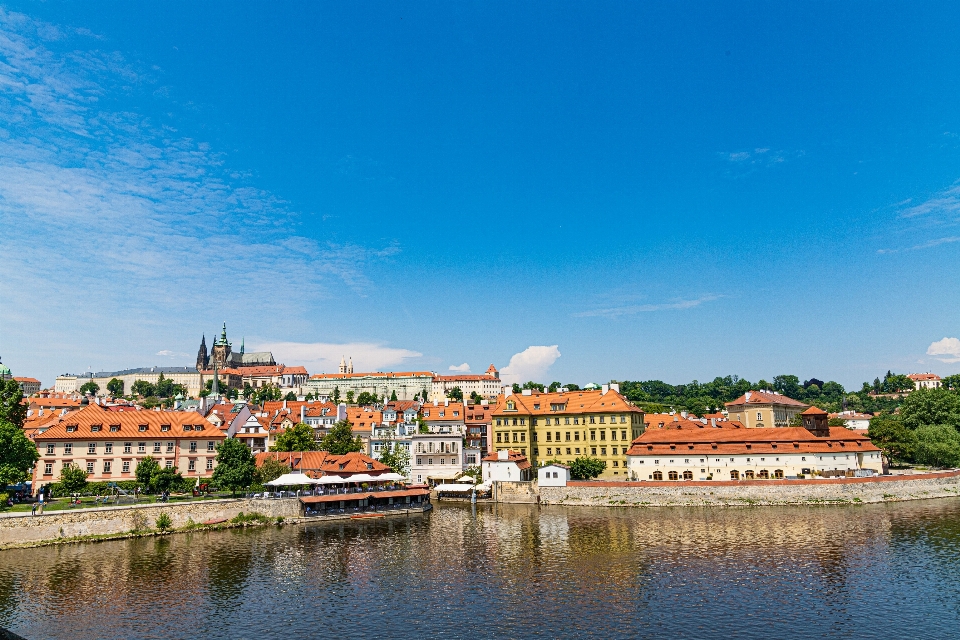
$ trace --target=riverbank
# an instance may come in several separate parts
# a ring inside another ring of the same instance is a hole
[[[942,472],[867,478],[845,478],[788,480],[646,482],[570,482],[564,487],[537,487],[541,504],[597,506],[626,506],[649,507],[674,506],[768,506],[791,505],[858,504],[890,502],[960,496],[960,470]]]

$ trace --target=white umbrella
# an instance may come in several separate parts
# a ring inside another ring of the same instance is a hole
[[[289,473],[281,476],[274,480],[270,481],[264,484],[271,486],[287,486],[317,484],[318,481],[302,473]]]
[[[356,474],[348,477],[345,479],[349,482],[369,482],[378,480],[379,479],[374,477],[367,474]]]
[[[405,476],[393,472],[388,473],[376,476],[377,481],[378,480],[393,481],[404,480]]]
[[[348,481],[338,476],[323,476],[316,482],[319,484],[342,484]]]

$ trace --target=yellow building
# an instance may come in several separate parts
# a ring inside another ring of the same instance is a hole
[[[748,428],[788,427],[793,418],[807,409],[809,405],[772,391],[749,391],[739,398],[725,405],[728,412],[728,418],[732,421],[738,421]]]
[[[599,458],[608,465],[599,479],[623,479],[627,474],[626,455],[632,441],[644,432],[643,411],[633,405],[614,386],[604,385],[601,390],[542,393],[525,389],[522,394],[511,394],[500,398],[492,414],[493,426],[493,450],[511,449],[527,456],[535,467],[552,459],[569,465],[576,457],[587,456]]]

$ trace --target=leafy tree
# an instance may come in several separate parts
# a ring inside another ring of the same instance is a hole
[[[27,416],[28,406],[22,402],[23,398],[22,390],[18,382],[12,378],[5,381],[0,380],[0,421],[8,422],[20,429],[22,429]]]
[[[408,448],[397,442],[389,441],[385,443],[380,455],[379,460],[391,468],[393,472],[406,476],[410,466],[410,454]]]
[[[295,401],[298,399],[297,398],[296,394],[292,391],[290,391],[284,396],[284,400],[289,401]]]
[[[362,440],[358,437],[354,438],[352,432],[352,424],[347,420],[341,420],[334,424],[329,431],[320,442],[319,449],[330,453],[334,455],[341,455],[352,452],[359,452],[363,450],[363,445]]]
[[[960,467],[960,433],[951,425],[925,425],[918,428],[915,433],[916,440],[915,461],[919,463],[942,468],[946,467],[953,468]]]
[[[253,394],[254,390],[252,386],[248,382],[244,382],[242,394],[245,399],[249,400]]]
[[[269,384],[252,390],[252,391],[248,398],[252,403],[262,406],[265,402],[281,400],[283,396],[279,388],[273,384]]]
[[[70,463],[63,466],[60,475],[59,482],[65,492],[69,494],[82,492],[87,485],[87,480],[88,474],[85,470],[74,464]]]
[[[483,398],[476,390],[472,391],[470,396],[471,402],[472,400],[474,404],[481,404]]]
[[[463,402],[463,394],[462,390],[458,387],[454,387],[450,389],[446,395],[450,399],[459,402]]]
[[[828,426],[835,427],[846,427],[846,421],[842,418],[836,417],[834,418],[828,418]]]
[[[21,428],[4,419],[0,419],[0,488],[4,488],[8,485],[26,481],[29,477],[29,473],[39,458],[36,446],[30,439],[25,436]]]
[[[579,391],[580,387],[576,384],[572,383],[568,383],[564,385],[563,386],[567,388],[571,391]]]
[[[144,380],[136,380],[133,384],[131,388],[132,393],[144,398],[158,395],[157,394],[154,385]]]
[[[421,393],[421,397],[423,402],[427,402],[428,400],[428,391],[427,389],[423,389]]]
[[[579,480],[587,480],[597,477],[603,472],[606,467],[606,463],[598,458],[586,456],[582,456],[575,459],[570,465],[571,478]]]
[[[801,391],[800,381],[798,377],[794,375],[779,375],[774,377],[773,384],[774,390],[782,394],[792,398],[797,397]]]
[[[942,387],[948,389],[955,391],[960,391],[960,374],[956,374],[944,377],[941,381]]]
[[[151,475],[150,482],[153,491],[158,492],[170,491],[174,487],[183,483],[182,475],[172,467],[168,468],[159,468]],[[140,465],[138,463],[138,472]]]
[[[909,394],[903,401],[900,411],[901,419],[906,426],[912,429],[916,429],[924,425],[948,425],[954,428],[960,428],[960,394],[949,390],[940,388],[938,389],[919,389]]]
[[[423,434],[431,433],[430,432],[429,426],[422,416],[419,416],[415,419],[418,426],[418,433]]]
[[[256,481],[262,484],[269,482],[285,474],[290,472],[290,467],[273,457],[267,457],[264,461],[257,469]]]
[[[557,392],[562,386],[561,382],[555,381],[551,382],[548,388],[548,391],[552,393]]]
[[[115,397],[122,396],[124,391],[124,385],[123,381],[117,378],[112,378],[107,384],[107,389],[110,394]]]
[[[354,394],[353,390],[349,390],[346,395],[346,403],[349,404],[354,404]]]
[[[147,456],[140,460],[135,470],[137,482],[143,487],[144,491],[153,491],[153,480],[156,473],[160,471],[160,467],[157,461],[152,456]]]
[[[157,530],[161,532],[166,532],[172,528],[172,520],[170,516],[165,512],[161,512],[156,519],[155,524]]]
[[[762,391],[766,390],[770,390],[774,387],[772,384],[761,378],[754,387],[754,390],[758,390]]]
[[[521,386],[517,383],[513,383],[512,386],[512,390],[514,394],[519,394],[523,391],[522,390]]]
[[[535,390],[543,392],[545,388],[545,385],[531,381],[527,381],[522,385],[522,389],[526,389]]]
[[[298,423],[279,434],[274,445],[269,449],[272,451],[282,452],[301,451],[314,451],[319,449],[318,444],[315,439],[313,430],[310,426],[304,423]]]
[[[868,434],[873,444],[880,448],[883,454],[891,464],[901,464],[912,459],[916,442],[914,432],[905,426],[899,419],[889,416],[877,416],[870,421]]]
[[[100,389],[99,385],[92,381],[88,381],[82,385],[79,390],[81,394],[89,394],[96,395]]]
[[[233,437],[225,439],[217,448],[216,464],[212,479],[217,486],[229,488],[235,496],[237,490],[246,488],[254,481],[256,470],[255,461],[250,449],[241,441]]]
[[[340,391],[338,387],[335,387],[333,393],[332,399],[334,404],[339,404],[340,400]]]
[[[376,404],[379,399],[375,394],[369,393],[364,391],[360,393],[356,400],[356,404],[363,406]]]
[[[391,402],[395,402],[398,401],[398,398],[395,390],[394,389],[391,393],[390,400]]]

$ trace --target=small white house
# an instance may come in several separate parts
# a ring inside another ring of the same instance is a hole
[[[517,451],[508,450],[504,449],[482,458],[482,481],[507,482],[528,481],[532,480],[531,464],[524,455]]]
[[[549,464],[539,468],[537,472],[539,486],[566,486],[570,479],[570,472],[569,467],[561,464]]]

